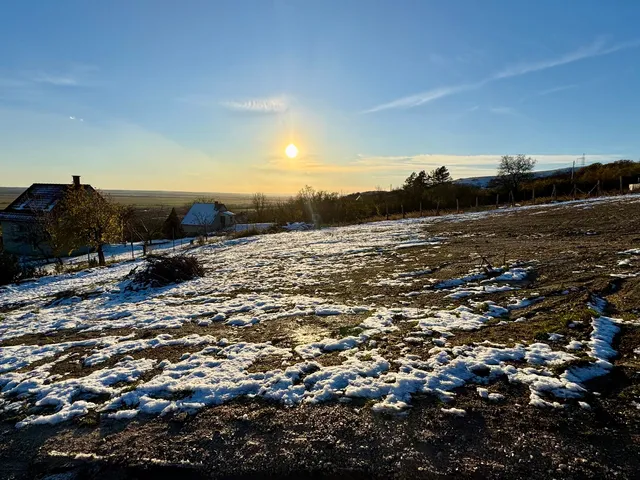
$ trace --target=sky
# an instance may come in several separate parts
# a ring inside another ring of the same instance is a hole
[[[68,182],[74,173],[98,188],[172,191],[294,193],[304,186],[345,193],[400,185],[411,172],[447,165],[454,178],[494,174],[500,155],[524,153],[537,159],[537,170],[566,167],[584,153],[587,163],[640,158],[639,120],[640,102],[640,1],[474,0],[437,1],[419,0],[252,0],[217,1],[113,0],[106,2],[29,0],[3,3],[0,19],[0,186],[27,186],[34,182]],[[290,142],[300,149],[293,160],[283,153]]]

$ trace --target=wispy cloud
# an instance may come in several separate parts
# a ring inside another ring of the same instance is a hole
[[[373,113],[378,111],[396,108],[409,108],[414,107],[445,97],[468,90],[478,88],[482,85],[476,84],[470,84],[468,85],[463,85],[444,87],[430,90],[425,92],[410,96],[401,98],[387,103],[376,106],[363,112],[364,113]]]
[[[87,87],[98,86],[102,83],[96,79],[95,75],[99,68],[92,65],[74,64],[68,68],[54,72],[41,70],[26,70],[14,72],[8,76],[3,76],[0,80],[0,87],[17,89],[24,88],[35,88],[39,86],[46,87]]]
[[[500,160],[501,154],[456,155],[448,154],[420,154],[404,156],[381,156],[358,154],[356,160],[350,164],[362,171],[380,171],[397,172],[403,175],[409,172],[422,169],[429,170],[443,165],[447,166],[455,178],[472,175],[493,175]],[[537,168],[540,170],[570,166],[578,154],[560,155],[547,154],[541,155],[533,154],[529,156],[538,159]],[[599,162],[608,162],[624,158],[626,155],[612,154],[601,154],[597,155],[587,155],[588,163]]]
[[[590,45],[582,47],[572,52],[567,53],[555,58],[539,61],[522,63],[507,67],[484,79],[474,83],[441,87],[385,103],[364,111],[363,113],[371,113],[384,110],[398,108],[409,108],[419,106],[438,99],[466,91],[478,89],[492,82],[503,79],[510,78],[548,69],[571,63],[588,58],[606,55],[622,50],[640,47],[640,39],[620,43],[608,46],[604,38],[599,38]]]
[[[539,96],[543,96],[563,91],[576,88],[580,86],[579,84],[571,84],[567,85],[564,85],[551,88],[544,90],[541,91],[536,94]]]
[[[324,161],[317,155],[311,155],[290,159],[280,156],[269,157],[266,163],[256,165],[257,169],[266,172],[286,174],[299,174],[307,176],[335,174],[369,174],[375,176],[383,175],[392,178],[406,178],[412,171],[425,170],[429,171],[445,164],[455,178],[489,175],[494,175],[502,155],[496,154],[462,155],[440,154],[427,154],[382,156],[359,154],[353,159],[345,162],[336,162]],[[570,155],[530,155],[538,160],[538,170],[558,168],[570,166],[578,154]],[[606,162],[615,160],[625,157],[615,154],[586,156],[590,162]]]
[[[40,72],[31,77],[31,81],[38,83],[42,83],[49,84],[55,86],[77,86],[80,84],[79,79],[71,75],[56,75],[45,73]]]
[[[522,75],[533,72],[544,70],[571,63],[588,58],[606,55],[622,50],[640,46],[640,39],[624,42],[607,47],[605,38],[601,37],[590,45],[582,47],[572,52],[567,53],[556,58],[533,62],[520,63],[504,69],[491,77],[494,80]]]
[[[226,101],[221,103],[222,106],[230,110],[239,112],[272,114],[277,113],[285,113],[289,108],[289,101],[284,97],[271,97],[273,98],[255,99],[250,99],[238,101]]]

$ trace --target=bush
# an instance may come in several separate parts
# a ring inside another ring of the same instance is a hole
[[[229,238],[236,239],[254,236],[258,235],[261,233],[255,228],[245,229],[247,230],[236,231],[229,234]]]
[[[0,285],[4,285],[20,281],[24,279],[33,277],[35,274],[35,268],[21,265],[17,257],[6,252],[0,252]]]
[[[131,282],[128,288],[134,290],[140,288],[146,288],[151,287],[155,288],[185,281],[204,276],[205,270],[196,257],[184,255],[168,256],[149,255],[146,257],[147,265],[143,270],[134,269],[130,274]]]
[[[264,234],[271,234],[278,233],[286,231],[286,230],[282,228],[283,227],[277,224],[273,224],[263,231]]]

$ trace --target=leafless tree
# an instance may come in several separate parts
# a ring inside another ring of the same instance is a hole
[[[211,215],[206,212],[195,212],[193,216],[194,216],[197,225],[202,228],[203,236],[208,239],[208,235],[212,229],[216,217]]]
[[[255,193],[252,198],[252,205],[255,212],[255,217],[257,222],[261,222],[264,221],[265,212],[268,204],[266,195],[263,193]]]
[[[513,192],[514,196],[519,191],[521,184],[532,177],[532,173],[536,160],[521,154],[515,156],[505,155],[501,157],[500,163],[498,169],[498,182],[507,190]]]

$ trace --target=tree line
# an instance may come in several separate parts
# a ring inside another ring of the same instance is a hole
[[[503,155],[497,166],[496,176],[486,188],[453,182],[446,165],[430,171],[411,172],[401,187],[388,190],[377,189],[372,191],[346,195],[305,187],[289,199],[270,202],[263,193],[254,194],[252,209],[249,213],[249,222],[316,221],[327,224],[349,223],[380,217],[417,212],[437,215],[441,210],[454,210],[494,205],[497,199],[503,203],[530,200],[535,192],[536,198],[569,195],[574,191],[608,193],[617,192],[632,183],[640,183],[640,163],[629,160],[621,160],[608,164],[595,163],[575,170],[572,177],[570,169],[550,176],[536,177],[533,171],[537,162],[528,155]]]

